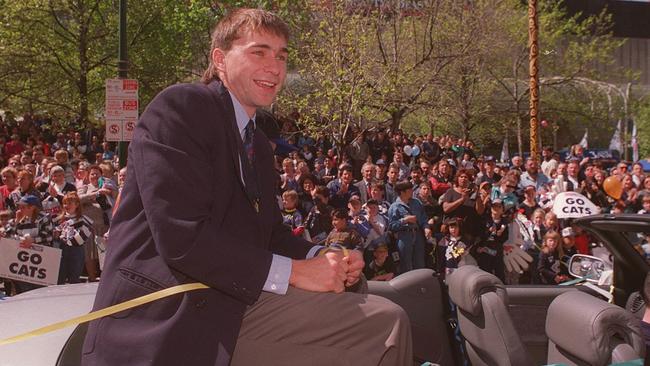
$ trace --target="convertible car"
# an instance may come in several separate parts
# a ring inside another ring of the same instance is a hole
[[[638,326],[646,306],[639,294],[649,268],[644,249],[648,249],[646,233],[650,234],[650,215],[596,215],[575,220],[594,237],[593,256],[574,255],[568,265],[575,280],[563,285],[504,285],[495,277],[473,266],[461,267],[449,276],[446,285],[432,270],[422,269],[409,272],[387,282],[368,281],[369,292],[391,299],[404,308],[411,320],[414,343],[414,364],[463,365],[468,360],[473,365],[605,365],[644,358],[645,349]],[[0,301],[0,340],[52,323],[86,313],[91,309],[97,284],[79,284],[43,288]],[[0,347],[0,366],[10,365],[15,366],[79,365],[81,347],[86,329],[84,324]]]

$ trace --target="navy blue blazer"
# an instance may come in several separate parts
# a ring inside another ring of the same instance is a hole
[[[233,352],[246,306],[254,303],[262,291],[274,253],[303,260],[313,244],[293,236],[283,224],[275,196],[279,178],[273,166],[273,152],[265,135],[258,129],[255,135],[256,167],[260,188],[260,212],[256,212],[240,179],[239,155],[242,145],[230,96],[219,80],[208,84],[178,84],[165,89],[149,105],[141,117],[129,148],[127,181],[122,193],[121,202],[112,222],[106,260],[94,306],[99,309],[178,284],[201,282],[212,288],[178,295],[95,321],[90,324],[83,348],[82,363],[86,365],[227,365]]]

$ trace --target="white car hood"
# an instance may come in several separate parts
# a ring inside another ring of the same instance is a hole
[[[85,314],[91,310],[98,287],[97,283],[53,286],[38,289],[16,296],[0,300],[0,339],[12,337],[37,328]],[[0,366],[46,366],[55,365],[61,351],[75,327],[70,327],[9,345],[0,346]]]

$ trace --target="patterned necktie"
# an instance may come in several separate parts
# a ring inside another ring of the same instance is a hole
[[[245,128],[244,141],[243,140],[244,149],[247,155],[248,160],[251,165],[253,165],[254,159],[254,148],[253,143],[254,139],[255,125],[254,121],[251,118]]]

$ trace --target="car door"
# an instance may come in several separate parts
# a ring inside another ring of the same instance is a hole
[[[644,241],[638,233],[650,233],[650,216],[636,215],[596,215],[578,219],[574,223],[583,228],[591,235],[594,243],[592,250],[593,254],[602,257],[610,257],[613,265],[613,285],[603,288],[612,294],[614,303],[624,308],[629,296],[642,287],[645,276],[648,271],[648,266],[639,252],[639,241]],[[519,335],[536,365],[546,364],[548,341],[545,331],[546,314],[549,306],[553,299],[564,292],[586,290],[580,285],[506,285],[509,302],[509,312]]]

